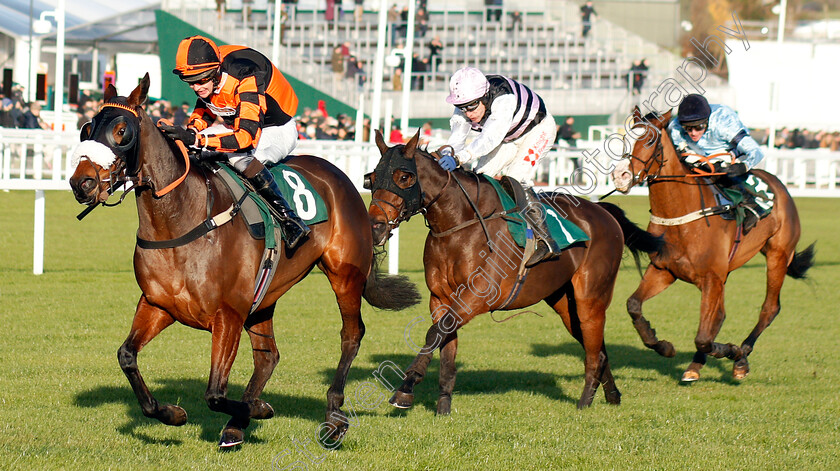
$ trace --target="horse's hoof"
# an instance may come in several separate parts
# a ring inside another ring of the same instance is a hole
[[[750,371],[749,364],[745,362],[744,364],[738,364],[741,362],[737,362],[733,368],[733,378],[737,380],[742,380],[748,375]]]
[[[223,449],[230,448],[242,444],[244,441],[244,433],[242,430],[228,427],[223,430],[218,446]]]
[[[658,342],[655,348],[655,351],[662,356],[667,358],[671,358],[675,356],[676,351],[672,343],[663,340]]]
[[[258,420],[270,419],[276,414],[272,406],[266,402],[260,399],[256,399],[250,403],[250,418]]]
[[[335,449],[340,445],[343,440],[345,435],[349,428],[349,423],[345,414],[340,409],[327,414],[326,423],[334,428],[333,432],[327,436],[319,436],[318,439],[321,446],[327,449]]]
[[[607,402],[612,405],[620,405],[621,401],[621,394],[617,389],[613,391],[605,392],[605,397]]]
[[[168,404],[170,405],[163,406],[158,412],[156,418],[166,425],[175,426],[183,426],[187,421],[187,414],[185,410],[179,406]]]
[[[451,411],[451,396],[440,396],[438,401],[437,408],[437,415],[449,415]]]
[[[409,408],[413,406],[413,401],[414,397],[413,393],[405,393],[401,391],[397,390],[389,401],[391,405],[398,408],[405,409]]]
[[[682,382],[693,382],[699,380],[700,376],[699,372],[694,370],[686,370],[683,375],[681,379]]]

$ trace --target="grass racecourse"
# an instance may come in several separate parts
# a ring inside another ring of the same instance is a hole
[[[340,319],[326,278],[317,270],[280,300],[275,316],[280,362],[262,397],[277,410],[274,419],[251,423],[243,447],[223,453],[215,445],[227,417],[210,411],[202,400],[209,371],[210,335],[178,324],[168,328],[139,354],[139,367],[158,400],[182,405],[190,416],[186,426],[169,427],[145,418],[117,362],[116,351],[127,335],[139,293],[131,266],[137,220],[132,196],[118,208],[99,208],[80,223],[75,217],[81,209],[69,192],[46,192],[45,274],[32,275],[34,191],[0,192],[0,469],[248,469],[369,470],[692,469],[703,470],[840,469],[840,328],[837,287],[840,282],[840,199],[797,199],[803,228],[800,250],[817,239],[817,257],[808,283],[787,278],[782,294],[782,312],[759,340],[750,358],[752,372],[742,383],[731,379],[732,361],[710,359],[699,382],[682,386],[678,380],[692,357],[699,310],[699,291],[682,282],[645,304],[645,313],[661,337],[675,343],[677,357],[664,359],[642,345],[623,306],[640,279],[630,259],[625,257],[608,315],[606,343],[623,403],[617,407],[606,404],[600,389],[592,407],[579,412],[575,406],[583,385],[582,351],[547,305],[502,324],[482,315],[460,331],[459,369],[451,417],[436,417],[438,361],[436,355],[425,381],[416,390],[416,407],[404,412],[387,405],[388,392],[380,385],[362,409],[355,396],[374,380],[371,373],[386,360],[405,368],[414,356],[402,337],[407,325],[417,316],[428,316],[428,292],[423,281],[422,244],[426,231],[419,216],[402,227],[400,269],[419,285],[425,302],[402,313],[380,312],[363,305],[367,334],[351,371],[346,393],[357,416],[340,449],[328,452],[317,447],[314,434],[323,418],[326,392],[338,360]],[[729,277],[726,302],[728,316],[718,341],[740,343],[754,326],[764,294],[764,258],[760,255]],[[230,396],[239,398],[252,370],[250,345],[245,334],[230,380]],[[612,198],[639,224],[647,219],[647,200],[638,196]]]

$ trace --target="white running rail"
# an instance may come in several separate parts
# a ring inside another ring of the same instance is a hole
[[[77,132],[56,133],[51,131],[0,128],[0,190],[33,190],[35,196],[33,274],[43,274],[44,220],[45,190],[70,190],[68,180],[74,169],[70,168],[70,155],[79,138]],[[831,152],[825,149],[793,149],[765,150],[766,157],[760,166],[782,179],[794,197],[840,197],[840,152]],[[545,184],[544,189],[557,189],[573,195],[585,194],[591,197],[605,194],[613,189],[608,174],[598,171],[594,164],[584,165],[596,177],[594,186],[590,178],[584,178],[578,187],[571,186],[574,166],[572,158],[580,159],[584,150],[601,150],[596,158],[602,168],[610,168],[611,161],[604,151],[602,141],[580,141],[581,148],[560,148],[547,154],[538,168],[537,181]],[[373,170],[380,157],[379,151],[374,144],[347,141],[301,140],[294,153],[320,156],[334,164],[348,176],[360,192],[366,192],[362,187],[364,174]],[[646,194],[646,188],[634,188],[630,193],[638,195]]]

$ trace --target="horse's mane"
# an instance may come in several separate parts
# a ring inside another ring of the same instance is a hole
[[[421,151],[421,155],[437,163],[437,161],[432,154],[428,149],[429,143],[424,146],[419,146],[415,149]],[[468,170],[463,167],[458,167],[452,172],[459,172],[471,176],[476,175],[477,177],[478,174],[472,170]],[[406,144],[402,144],[403,148]],[[479,180],[483,180],[480,177]]]

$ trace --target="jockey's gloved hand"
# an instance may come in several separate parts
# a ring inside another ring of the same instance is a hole
[[[726,169],[726,174],[728,178],[737,178],[742,176],[747,173],[747,169],[745,163],[738,162],[733,164]]]
[[[727,169],[728,163],[723,161],[720,161],[716,162],[710,163],[711,171],[714,173],[726,173]]]
[[[442,168],[447,171],[451,171],[458,167],[458,162],[453,155],[451,148],[446,147],[439,151],[440,155],[438,162],[441,167]]]
[[[187,128],[183,128],[179,126],[160,124],[159,127],[164,134],[173,139],[182,141],[187,146],[195,146],[196,142],[196,133],[194,130]]]

